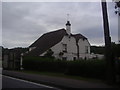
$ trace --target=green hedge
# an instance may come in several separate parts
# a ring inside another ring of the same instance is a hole
[[[78,75],[86,77],[98,78],[102,78],[101,79],[105,77],[105,62],[102,60],[80,60],[76,61],[70,61],[68,65],[66,70],[66,74],[73,75]]]
[[[69,75],[77,75],[87,77],[100,78],[104,78],[105,76],[105,64],[104,60],[83,60],[69,61],[57,60],[48,58],[34,57],[24,57],[23,62],[23,68],[27,70],[35,70],[42,71],[57,72],[62,72]]]
[[[64,68],[65,69],[67,65],[66,66],[66,61],[57,60],[49,58],[34,57],[24,57],[23,62],[23,68],[27,70],[34,70],[43,71],[58,72],[64,72]]]

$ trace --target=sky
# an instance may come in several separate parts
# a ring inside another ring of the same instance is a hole
[[[0,3],[0,6],[2,6],[2,36],[0,39],[3,41],[0,44],[1,45],[6,48],[23,47],[28,47],[36,40],[42,35],[45,33],[57,30],[63,28],[65,28],[65,26],[67,19],[67,14],[69,14],[69,20],[71,23],[71,32],[74,34],[80,33],[86,37],[87,37],[91,45],[95,45],[99,46],[104,45],[104,34],[102,16],[101,3],[99,2],[2,2],[2,5]],[[108,5],[108,9],[109,21],[110,31],[112,42],[118,42],[118,18],[116,14],[115,16],[114,10],[115,12],[114,6],[114,2],[108,2],[107,5]],[[1,14],[0,16],[1,18]]]

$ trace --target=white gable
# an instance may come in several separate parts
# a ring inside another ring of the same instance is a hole
[[[51,48],[53,50],[55,57],[59,57],[60,58],[58,59],[67,58],[67,60],[73,60],[74,56],[75,57],[77,58],[77,54],[76,56],[77,50],[76,41],[74,37],[72,37],[64,36],[62,40],[60,41],[62,42],[60,42]],[[66,47],[67,51],[65,53],[64,49],[65,49],[64,45],[66,45]],[[64,52],[63,56],[61,56],[59,55],[61,51],[63,54]]]

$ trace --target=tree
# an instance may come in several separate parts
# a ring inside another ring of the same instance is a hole
[[[119,9],[114,12],[120,16],[120,1],[116,0],[112,0],[115,2],[115,9]]]
[[[50,48],[45,54],[44,56],[50,58],[54,58],[53,55],[54,53]]]
[[[111,46],[113,54],[115,58],[119,58],[120,56],[120,44],[115,44],[113,41],[111,45]]]
[[[103,46],[92,46],[90,47],[91,49],[91,53],[98,54],[105,54],[105,47]]]
[[[120,28],[120,24],[119,26],[120,20],[120,0],[113,0],[115,3],[115,9],[118,9],[114,12],[117,14],[118,14],[118,41],[120,44],[120,30],[119,32]]]
[[[106,75],[107,83],[114,83],[115,79],[115,73],[114,70],[115,72],[114,67],[114,60],[112,56],[111,47],[111,39],[109,31],[109,24],[108,20],[107,7],[106,0],[102,0],[101,5],[102,3],[102,7],[103,19],[104,33],[105,45],[105,51],[106,65]]]

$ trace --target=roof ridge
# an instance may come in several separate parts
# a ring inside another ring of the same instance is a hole
[[[66,34],[66,30],[63,28],[64,29],[59,29],[55,31],[49,32],[44,34],[40,37],[32,44],[28,47],[36,47],[36,48],[32,50],[32,51],[27,54],[30,55],[40,55],[41,54],[48,49],[60,42],[62,39]]]
[[[64,30],[66,29],[62,28],[57,30],[46,32],[48,33],[45,33],[42,35],[47,34],[59,31]]]

